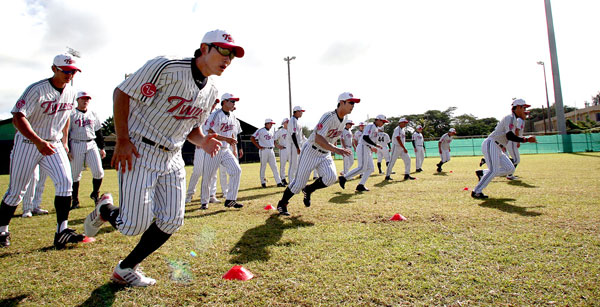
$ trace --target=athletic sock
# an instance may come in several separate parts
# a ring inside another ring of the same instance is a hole
[[[71,196],[55,196],[55,200],[54,203],[56,212],[57,220],[57,232],[61,232],[59,231],[64,230],[60,228],[65,225],[63,222],[68,221],[69,212],[70,210],[71,200]]]
[[[377,166],[380,174],[382,172],[381,167],[381,162],[377,162]]]
[[[93,192],[98,193],[99,193],[99,190],[102,183],[103,178],[96,179],[94,178],[92,182],[93,184]]]
[[[310,193],[314,192],[315,190],[320,189],[327,187],[323,182],[322,177],[319,177],[319,178],[305,188],[306,191]]]
[[[0,206],[0,226],[8,226],[16,210],[17,206],[11,206],[2,201],[1,205]]]
[[[78,202],[78,198],[79,186],[80,182],[78,180],[77,182],[73,182],[72,189],[72,200],[74,200]]]
[[[116,219],[118,216],[120,211],[119,207],[117,207],[111,204],[105,204],[107,205],[102,205],[99,210],[102,219],[109,222],[114,228],[117,228],[116,223]]]
[[[288,186],[284,191],[281,201],[281,202],[286,203],[290,202],[289,201],[294,195],[289,188]]]
[[[159,229],[156,223],[152,223],[148,229],[144,232],[138,244],[126,258],[121,262],[120,267],[123,268],[132,268],[143,261],[147,257],[159,248],[170,238],[171,234],[168,234]]]

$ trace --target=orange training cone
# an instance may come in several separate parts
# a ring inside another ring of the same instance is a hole
[[[406,220],[406,218],[400,214],[396,213],[398,214],[396,214],[391,218],[389,219],[392,221],[402,221]]]
[[[274,210],[274,207],[273,206],[269,204],[269,206],[268,204],[265,208],[264,206],[264,210]]]
[[[239,280],[246,281],[253,278],[254,276],[252,273],[245,268],[239,265],[237,265],[233,267],[222,277],[223,279],[232,280],[234,279]]]

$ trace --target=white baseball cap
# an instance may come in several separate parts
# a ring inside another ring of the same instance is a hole
[[[226,93],[222,95],[221,100],[221,101],[228,100],[235,101],[239,101],[239,98],[235,97],[234,95],[229,93]]]
[[[403,117],[399,119],[399,123],[402,122],[410,122],[405,118]]]
[[[87,98],[91,99],[91,97],[88,93],[84,91],[80,91],[80,93],[79,91],[76,97],[76,99],[83,98]]]
[[[525,101],[526,100],[520,99],[515,99],[514,101],[513,99],[512,105],[513,107],[518,106],[532,107],[530,106],[532,105],[528,105]]]
[[[365,126],[365,123],[363,122],[359,122],[359,126]]]
[[[421,125],[417,125],[415,129],[422,129],[422,126]]]
[[[354,125],[354,122],[351,120],[349,120],[345,123],[348,124]]]
[[[349,92],[344,92],[338,96],[338,102],[343,101],[349,101],[357,103],[361,102],[359,98],[354,98],[353,94]]]
[[[388,123],[389,122],[386,117],[386,116],[381,114],[377,116],[376,119],[377,120],[381,120],[385,123]]]
[[[306,111],[302,109],[303,108],[299,106],[295,106],[293,109],[293,112],[299,111],[304,112]]]
[[[268,118],[266,119],[265,120],[265,124],[270,124],[268,123],[275,124],[275,123],[272,119]]]
[[[75,62],[76,62],[71,55],[65,54],[60,54],[56,56],[55,57],[53,61],[53,65],[58,67],[64,70],[76,70],[80,72],[82,71],[79,68],[75,66]]]
[[[450,133],[455,132],[456,132],[455,128],[450,128],[449,131]]]
[[[204,36],[201,43],[204,44],[212,44],[220,47],[229,49],[233,49],[235,56],[241,58],[243,57],[245,53],[243,47],[236,45],[231,35],[224,30],[217,29],[212,31],[207,32]]]
[[[289,120],[287,117],[282,120],[282,124],[286,124],[284,123],[289,122]]]

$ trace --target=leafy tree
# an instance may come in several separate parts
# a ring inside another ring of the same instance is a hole
[[[111,116],[105,120],[102,124],[102,128],[101,128],[103,136],[107,136],[111,134],[115,133],[114,120],[115,119]]]

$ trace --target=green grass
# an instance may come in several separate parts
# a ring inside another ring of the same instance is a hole
[[[226,209],[220,204],[212,204],[207,212],[200,210],[198,200],[187,206],[185,225],[161,248],[142,264],[147,275],[158,280],[157,286],[141,289],[117,287],[109,282],[109,276],[117,262],[129,253],[140,238],[123,236],[108,225],[102,228],[95,242],[59,251],[51,248],[56,219],[52,207],[53,188],[49,180],[43,205],[52,214],[26,219],[15,217],[10,224],[13,246],[0,250],[1,278],[0,305],[135,306],[222,305],[250,306],[387,305],[552,305],[587,306],[600,305],[600,180],[600,154],[595,153],[524,155],[517,171],[521,182],[496,178],[484,192],[492,197],[488,200],[474,200],[464,188],[472,189],[477,181],[474,173],[479,157],[456,157],[444,166],[445,173],[435,174],[436,159],[425,159],[424,173],[415,174],[417,180],[386,183],[381,175],[372,176],[367,183],[370,192],[355,195],[356,180],[348,182],[345,191],[337,185],[315,192],[311,209],[303,207],[301,194],[294,197],[288,207],[293,216],[281,218],[274,212],[262,209],[269,204],[275,206],[282,193],[271,178],[267,189],[259,189],[258,164],[244,164],[239,200],[247,206],[241,210]],[[91,174],[85,171],[80,192],[83,208],[71,212],[70,225],[79,231],[83,231],[83,220],[92,209],[92,201],[86,198],[91,188]],[[222,276],[235,264],[241,264],[256,276],[247,282],[222,280]],[[107,170],[102,190],[118,194],[115,170]],[[409,219],[402,222],[388,221],[397,212]],[[9,176],[0,176],[0,187],[6,189]],[[399,160],[396,171],[404,169]]]

